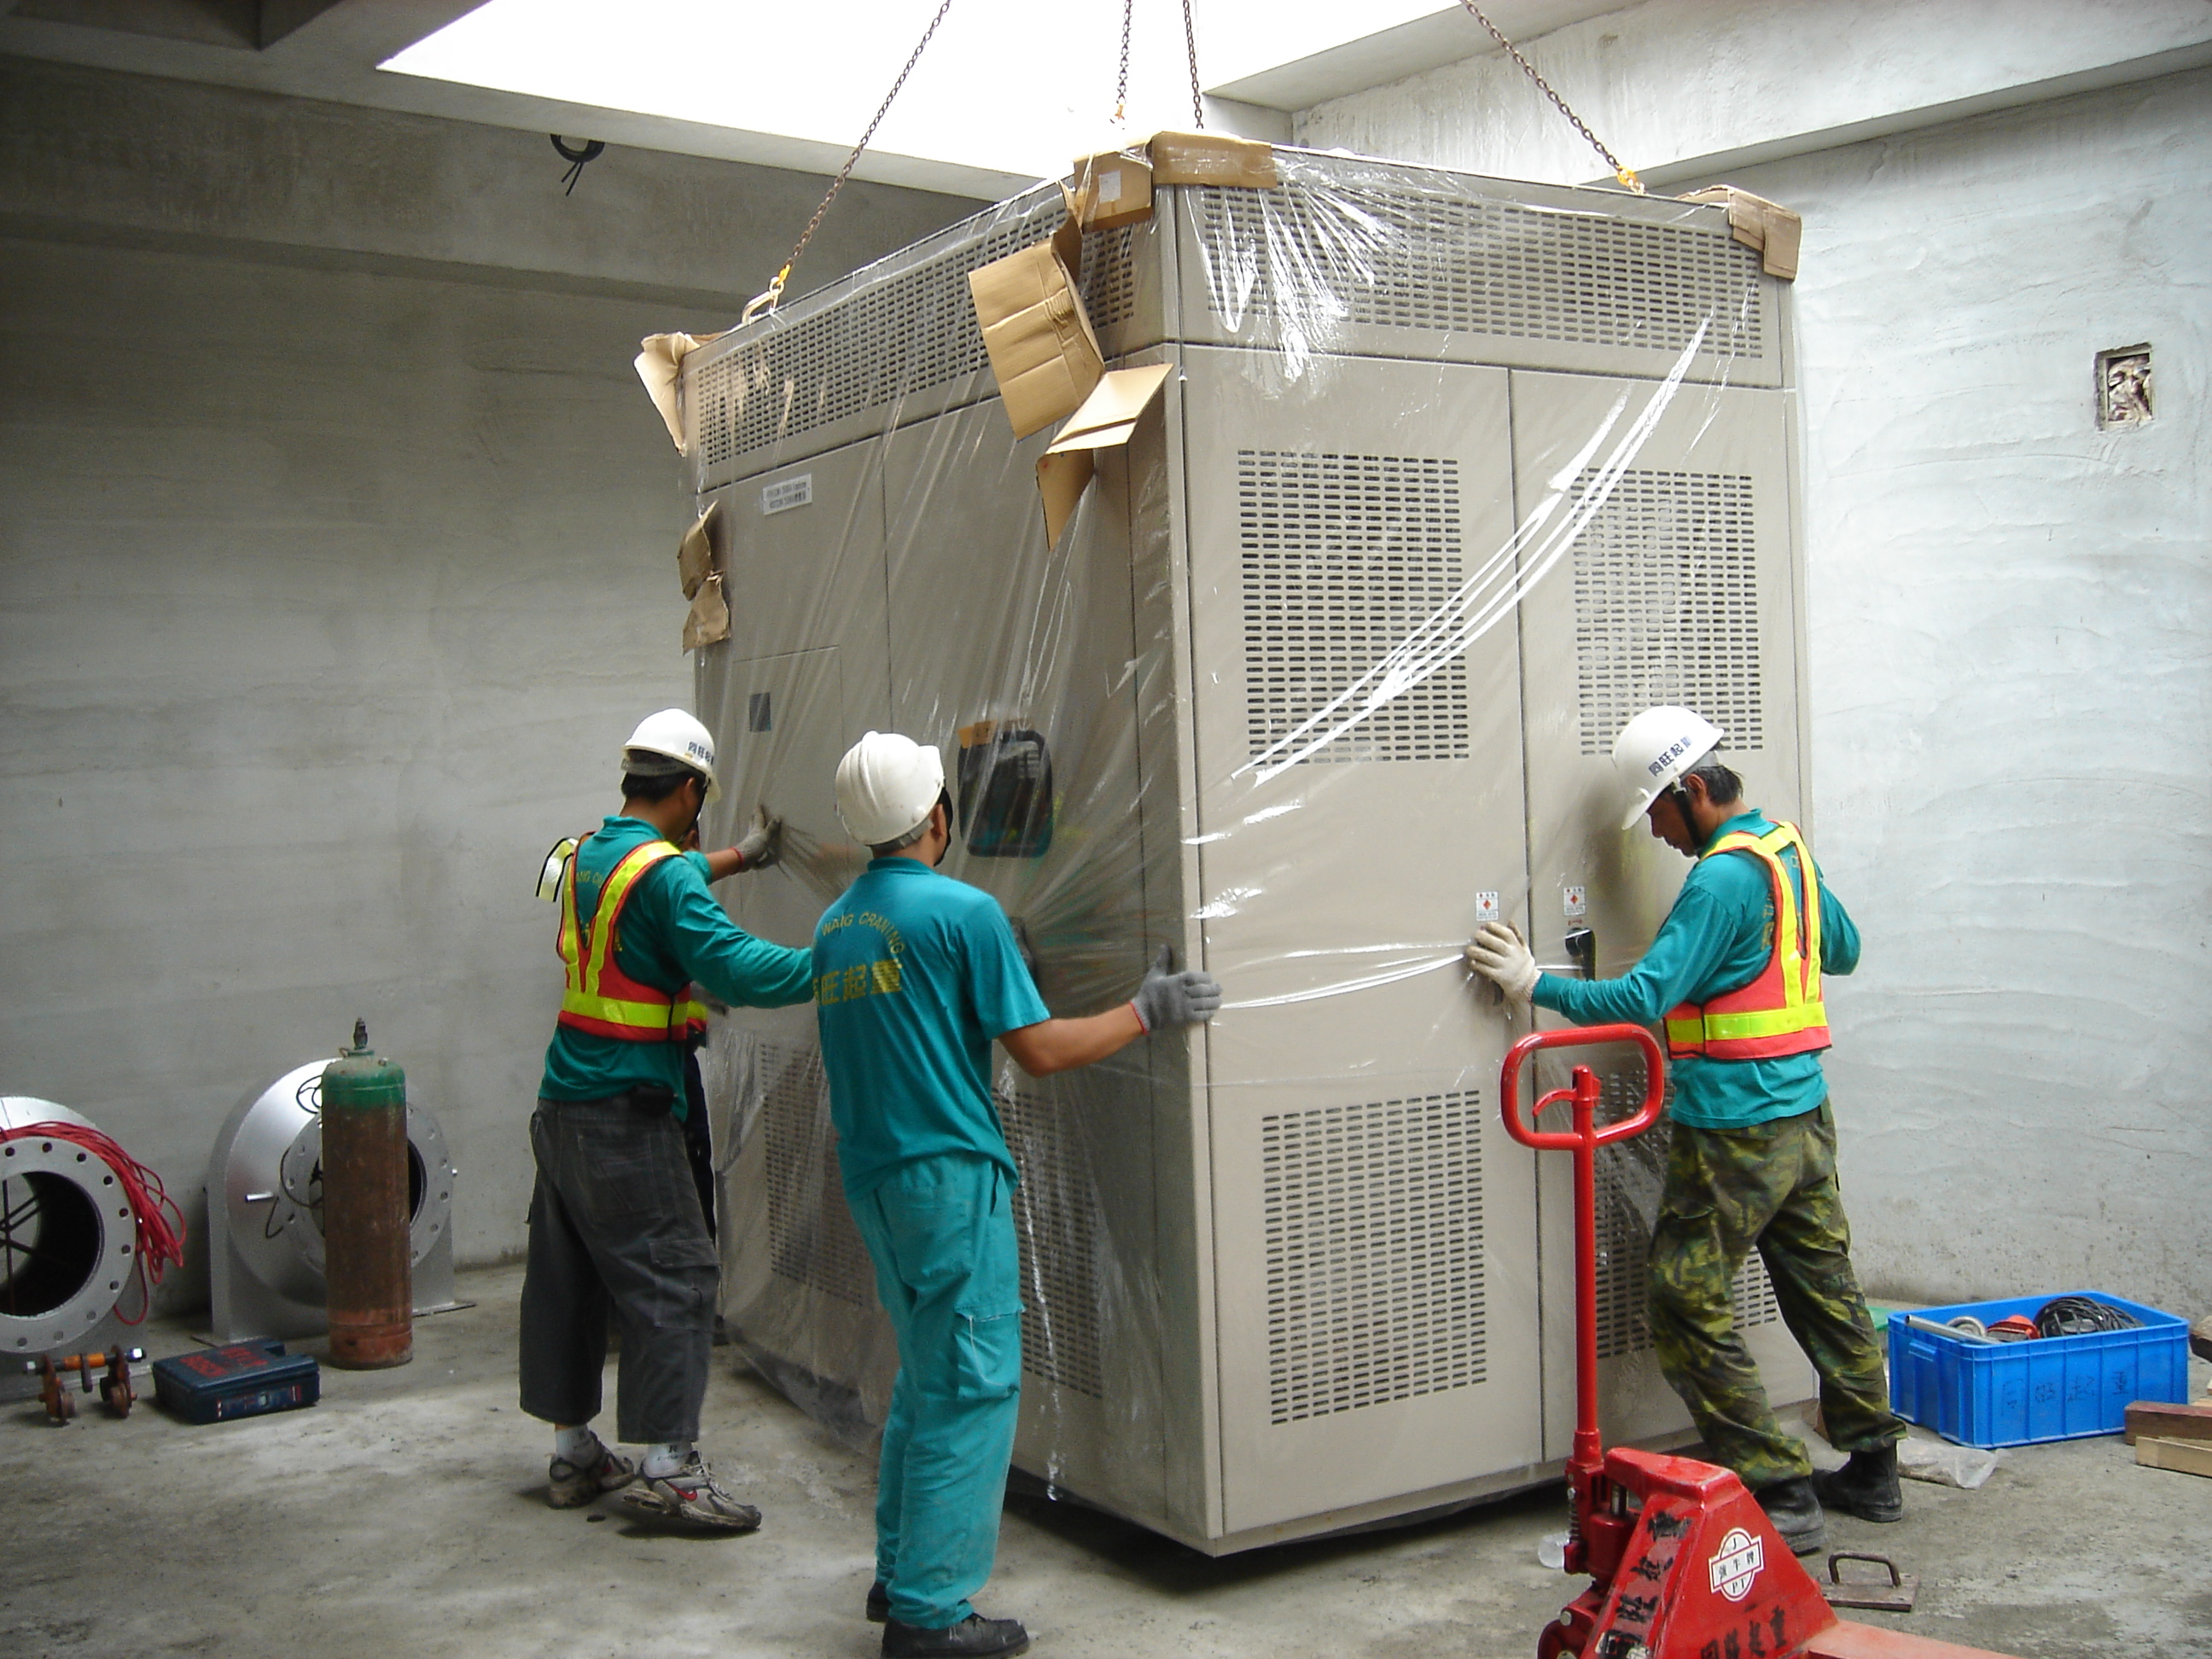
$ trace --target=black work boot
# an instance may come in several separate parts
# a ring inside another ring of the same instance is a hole
[[[1818,1552],[1826,1542],[1823,1510],[1810,1480],[1804,1477],[1794,1477],[1762,1488],[1753,1495],[1776,1530],[1796,1555],[1805,1555]]]
[[[1893,1442],[1872,1449],[1854,1451],[1843,1468],[1812,1476],[1814,1491],[1822,1506],[1872,1522],[1895,1522],[1904,1518],[1896,1445]]]
[[[1018,1620],[990,1620],[973,1613],[960,1623],[939,1631],[916,1626],[887,1617],[881,1650],[884,1659],[1008,1659],[1028,1651],[1030,1638]]]

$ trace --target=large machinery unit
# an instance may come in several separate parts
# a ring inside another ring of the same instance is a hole
[[[1540,1310],[1571,1301],[1568,1181],[1503,1134],[1494,1090],[1514,1023],[1459,966],[1459,945],[1491,915],[1522,919],[1548,963],[1570,927],[1594,931],[1600,971],[1620,972],[1649,943],[1686,866],[1620,817],[1610,741],[1649,702],[1686,702],[1723,726],[1753,803],[1803,823],[1802,616],[1796,518],[1789,294],[1714,208],[1280,150],[1273,189],[1161,185],[1150,220],[1085,238],[1080,286],[1109,364],[1172,366],[1163,395],[1048,549],[1035,467],[1052,434],[1012,439],[968,295],[970,270],[1049,235],[1063,210],[1049,187],[1002,204],[693,352],[683,365],[682,418],[733,617],[732,637],[697,653],[697,705],[722,745],[726,815],[765,802],[789,825],[783,866],[730,885],[732,915],[761,936],[797,945],[865,860],[833,815],[835,762],[870,726],[944,745],[960,825],[945,872],[994,891],[1034,946],[1054,1013],[1089,1013],[1130,994],[1160,944],[1219,976],[1229,1004],[1211,1026],[1140,1044],[1104,1066],[1036,1082],[1001,1061],[1000,1112],[1019,1164],[1027,1372],[1017,1465],[1066,1492],[1213,1553],[1364,1524],[1510,1490],[1558,1472],[1572,1429],[1572,1334]],[[709,1065],[726,1128],[726,1312],[755,1363],[816,1410],[878,1421],[895,1358],[837,1178],[811,1007],[720,1021]],[[1643,1331],[1642,1255],[1656,1170],[1620,1156],[1602,1171],[1599,1307],[1606,1420],[1622,1442],[1674,1443],[1687,1427]],[[1778,1401],[1802,1399],[1810,1382],[1755,1261],[1739,1282],[1739,1316]],[[1607,1082],[1626,1112],[1642,1072],[1620,1055]]]

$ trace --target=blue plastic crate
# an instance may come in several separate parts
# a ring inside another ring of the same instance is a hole
[[[2187,1321],[2176,1316],[2100,1291],[2072,1292],[2127,1310],[2141,1321],[2141,1328],[2051,1338],[1990,1346],[1957,1340],[1907,1325],[1902,1311],[1889,1315],[1887,1333],[1892,1406],[1899,1414],[1960,1443],[1993,1448],[2118,1433],[2124,1430],[2125,1406],[2135,1401],[2185,1402],[2188,1399]],[[1916,1316],[1941,1324],[1964,1314],[1986,1325],[2015,1314],[2033,1318],[2051,1295],[1914,1310]]]

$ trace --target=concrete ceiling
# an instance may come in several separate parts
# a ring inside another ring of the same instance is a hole
[[[926,0],[847,0],[825,31],[821,9],[714,7],[744,23],[723,39],[702,39],[696,0],[634,0],[618,8],[579,0],[0,0],[1,52],[819,173],[836,167],[930,14]],[[858,176],[984,198],[999,197],[1064,165],[1060,158],[1107,142],[1121,9],[1110,0],[1043,7],[1018,0],[957,0]],[[1327,0],[1194,0],[1211,126],[1286,137],[1291,111],[1495,49],[1473,17],[1431,0],[1378,0],[1357,9]],[[1139,0],[1128,125],[1137,134],[1189,121],[1179,14],[1172,0]],[[1485,10],[1517,40],[1623,8],[1622,0],[1492,0]],[[416,74],[379,69],[412,47]]]

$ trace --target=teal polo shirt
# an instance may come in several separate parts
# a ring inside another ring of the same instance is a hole
[[[775,1007],[808,1000],[812,983],[810,952],[757,939],[736,927],[708,889],[704,854],[691,852],[660,860],[640,875],[629,890],[614,947],[615,964],[637,981],[672,994],[694,982],[720,1001],[732,1006]],[[565,1101],[607,1099],[640,1085],[662,1085],[673,1090],[675,1115],[685,1115],[684,1043],[631,1042],[557,1025],[545,1057],[541,1097]],[[579,921],[587,925],[596,915],[602,885],[623,857],[661,833],[640,819],[612,815],[578,848],[572,867]]]
[[[1632,969],[1614,979],[1590,981],[1549,973],[1539,975],[1532,1000],[1582,1025],[1625,1021],[1651,1025],[1683,1001],[1701,1002],[1750,983],[1764,969],[1770,954],[1775,910],[1765,868],[1753,854],[1731,853],[1696,861],[1649,951]],[[1816,1109],[1828,1097],[1819,1052],[1766,1059],[1731,1060],[1692,1056],[1669,1060],[1673,1085],[1668,1112],[1674,1120],[1702,1129],[1737,1129]],[[1849,975],[1858,964],[1861,945],[1856,927],[1824,879],[1820,881],[1823,975]],[[1740,831],[1763,836],[1777,826],[1754,808],[1730,818],[1716,830],[1714,839]],[[1804,884],[1794,850],[1780,854],[1802,906]]]
[[[849,1195],[864,1196],[904,1162],[950,1152],[981,1155],[1018,1178],[992,1097],[990,1045],[1000,1035],[1051,1018],[1018,951],[1011,926],[994,897],[908,857],[877,858],[821,918],[812,954],[817,1014],[843,1184]]]

